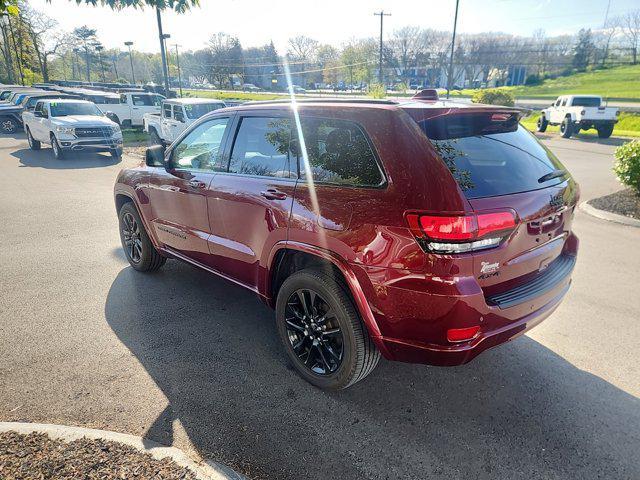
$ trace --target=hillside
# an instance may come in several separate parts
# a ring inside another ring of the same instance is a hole
[[[618,67],[590,72],[574,74],[569,76],[546,80],[541,85],[533,86],[508,87],[517,97],[542,98],[553,98],[565,94],[598,94],[611,100],[640,100],[640,65]]]

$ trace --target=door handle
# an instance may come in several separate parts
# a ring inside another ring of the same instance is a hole
[[[283,200],[287,198],[287,194],[283,192],[281,192],[275,189],[269,189],[265,191],[261,191],[260,194],[264,197],[270,200]]]
[[[189,185],[193,188],[200,189],[205,188],[206,184],[203,182],[196,180],[191,180],[189,183]]]

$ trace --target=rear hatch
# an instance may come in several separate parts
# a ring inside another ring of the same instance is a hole
[[[578,188],[560,161],[528,131],[518,123],[519,113],[514,110],[461,108],[448,110],[439,115],[417,121],[448,168],[449,168],[478,219],[484,214],[512,212],[515,223],[505,232],[498,246],[469,252],[474,258],[474,274],[487,298],[497,297],[502,293],[511,291],[522,285],[535,284],[537,277],[551,274],[560,267],[567,268],[562,256],[570,232],[574,209],[578,198]]]

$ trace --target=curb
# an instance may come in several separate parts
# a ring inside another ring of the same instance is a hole
[[[248,480],[227,466],[205,459],[201,462],[194,461],[181,450],[174,447],[169,447],[147,439],[133,435],[97,429],[49,424],[14,422],[0,422],[0,433],[7,432],[14,432],[22,434],[37,433],[45,433],[51,438],[68,442],[84,438],[93,439],[101,439],[116,442],[130,446],[143,453],[147,453],[157,460],[168,457],[180,466],[191,469],[199,480]]]
[[[579,209],[588,214],[594,217],[612,222],[629,226],[636,227],[640,228],[640,220],[609,212],[596,208],[589,204],[585,201],[579,205]]]

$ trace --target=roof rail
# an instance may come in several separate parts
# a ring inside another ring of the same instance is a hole
[[[296,103],[346,103],[369,104],[396,105],[399,103],[393,100],[377,99],[354,98],[318,97],[320,98],[306,98],[302,99],[296,98]],[[270,104],[285,104],[292,103],[291,98],[286,99],[264,100],[250,101],[243,103],[243,105]]]

